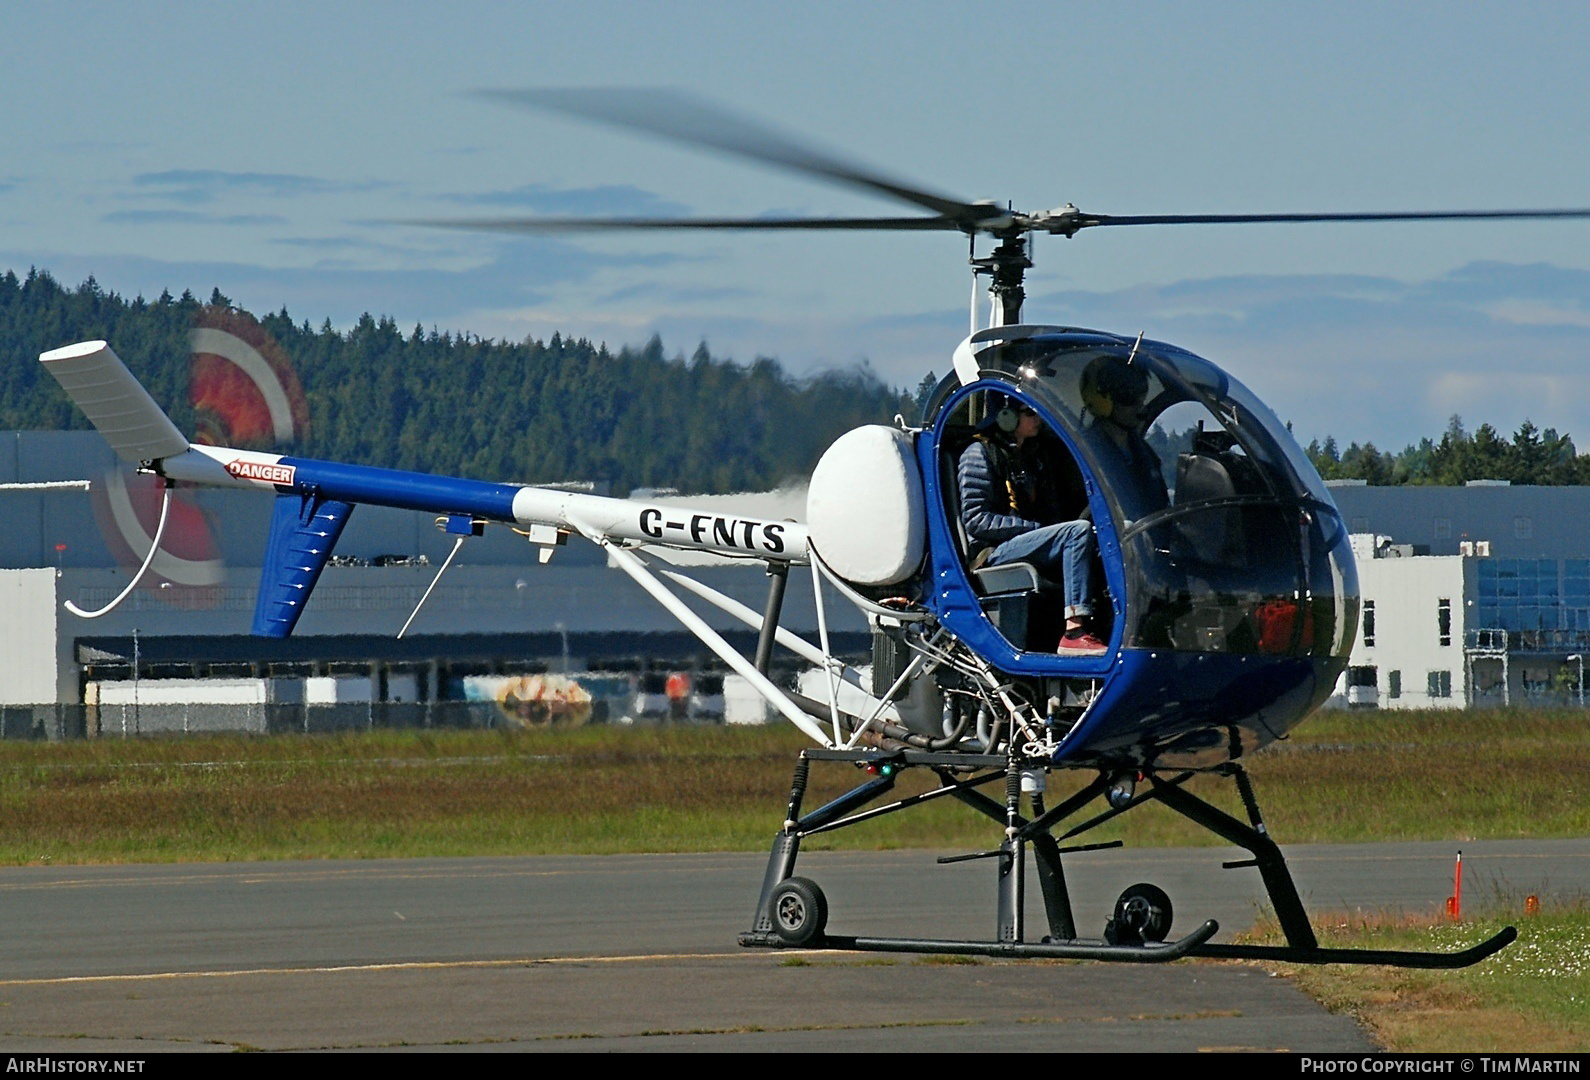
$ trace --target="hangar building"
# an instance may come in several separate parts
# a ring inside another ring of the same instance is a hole
[[[1359,636],[1337,702],[1349,705],[1414,708],[1517,704],[1583,704],[1585,656],[1590,652],[1590,487],[1520,486],[1486,480],[1459,487],[1375,487],[1339,480],[1329,485],[1353,537],[1363,600]]]

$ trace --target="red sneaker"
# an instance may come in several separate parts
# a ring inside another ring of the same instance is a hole
[[[1057,646],[1056,653],[1068,655],[1096,655],[1108,651],[1108,645],[1090,633],[1083,631],[1077,631],[1062,637]]]

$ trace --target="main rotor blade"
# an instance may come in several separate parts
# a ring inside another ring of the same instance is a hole
[[[519,218],[431,219],[407,222],[420,225],[471,230],[541,233],[562,233],[640,230],[702,229],[711,230],[750,230],[763,229],[786,230],[875,230],[960,231],[962,227],[956,220],[942,217],[889,218]]]
[[[682,92],[668,89],[580,88],[543,88],[539,89],[480,91],[481,96],[513,104],[548,110],[711,149],[879,193],[919,206],[967,227],[1005,213],[994,206],[969,203],[924,191],[803,145],[744,118],[724,112]]]
[[[1138,225],[1318,222],[1386,221],[1590,218],[1590,209],[1549,209],[1533,210],[1337,213],[1174,215],[1080,215],[1078,227]]]

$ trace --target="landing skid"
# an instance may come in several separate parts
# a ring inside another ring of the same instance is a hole
[[[1106,772],[1052,809],[1044,809],[1042,795],[1031,796],[1032,818],[1020,815],[1022,771],[1043,768],[1045,763],[1001,755],[975,755],[908,750],[825,750],[804,751],[796,765],[784,827],[775,836],[752,928],[738,938],[743,947],[831,949],[864,952],[914,953],[1155,963],[1190,957],[1266,960],[1308,964],[1371,964],[1430,969],[1462,968],[1481,961],[1517,939],[1513,926],[1467,949],[1446,953],[1320,947],[1280,849],[1268,836],[1248,778],[1239,764],[1228,765],[1250,820],[1246,824],[1183,789],[1190,772],[1168,777],[1148,773],[1149,789],[1084,821],[1056,838],[1054,828],[1108,791],[1112,781]],[[817,883],[793,875],[801,842],[804,837],[847,827],[944,797],[954,798],[1005,826],[1005,840],[998,849],[941,859],[941,863],[989,858],[997,870],[997,938],[991,941],[827,935],[827,901]],[[1156,801],[1252,854],[1253,859],[1223,864],[1225,868],[1257,867],[1287,943],[1280,946],[1212,943],[1219,924],[1209,919],[1178,940],[1165,942],[1171,918],[1169,899],[1153,885],[1136,885],[1122,896],[1104,940],[1078,938],[1062,864],[1063,853],[1119,846],[1119,842],[1061,848],[1065,842],[1147,801]],[[874,777],[804,817],[801,812],[811,762],[845,763],[865,768]],[[1050,932],[1038,941],[1025,941],[1024,915],[1026,852],[1031,847]],[[867,807],[892,790],[901,770],[928,767],[940,781],[938,789]],[[1004,779],[1006,798],[1002,804],[978,789]]]
[[[1516,928],[1509,926],[1488,939],[1466,949],[1451,953],[1414,952],[1387,950],[1315,948],[1309,949],[1294,949],[1290,947],[1228,944],[1209,944],[1198,947],[1190,955],[1227,959],[1258,959],[1292,963],[1325,964],[1331,963],[1372,964],[1425,969],[1455,969],[1470,966],[1494,954],[1513,942],[1517,936]]]
[[[806,947],[849,951],[984,956],[1021,959],[1036,958],[1089,960],[1135,963],[1159,963],[1192,955],[1218,931],[1218,922],[1209,919],[1192,933],[1175,942],[1134,945],[1113,945],[1101,939],[1084,939],[1057,941],[1048,938],[1036,943],[1014,942],[1009,943],[930,939],[874,938],[850,936],[824,935]],[[741,946],[783,948],[791,947],[775,934],[744,933],[738,938]]]

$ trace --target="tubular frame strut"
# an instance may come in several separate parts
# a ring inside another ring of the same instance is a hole
[[[1249,778],[1238,763],[1220,770],[1235,781],[1247,815],[1246,823],[1185,790],[1191,771],[1165,777],[1147,771],[1148,788],[1123,805],[1088,818],[1056,838],[1052,830],[1109,791],[1113,774],[1107,770],[1050,809],[1035,795],[1031,819],[1020,814],[1021,772],[1051,768],[1047,761],[1025,759],[1018,754],[966,754],[928,751],[824,748],[803,751],[796,765],[784,826],[776,833],[751,929],[738,937],[742,947],[805,947],[856,951],[980,955],[1011,958],[1063,958],[1151,964],[1192,956],[1227,959],[1255,959],[1314,964],[1331,963],[1371,964],[1430,969],[1467,967],[1497,952],[1517,938],[1512,926],[1465,950],[1449,953],[1327,948],[1320,947],[1280,848],[1267,833]],[[940,864],[988,858],[996,864],[996,937],[983,941],[874,937],[822,933],[798,946],[779,936],[769,901],[792,876],[803,837],[843,828],[944,797],[955,799],[1000,825],[1004,840],[996,849],[940,858]],[[1223,864],[1228,868],[1257,867],[1287,943],[1279,946],[1213,943],[1219,923],[1208,919],[1175,942],[1119,943],[1078,937],[1062,863],[1064,852],[1120,846],[1118,842],[1062,848],[1061,843],[1148,801],[1156,801],[1253,855],[1253,859]],[[869,779],[815,810],[801,813],[810,767],[817,762],[846,763],[870,772]],[[1027,941],[1023,923],[1026,853],[1031,848],[1049,931],[1038,941]],[[894,788],[898,774],[907,768],[927,768],[937,775],[939,788],[867,807]],[[979,790],[1004,779],[1003,800]]]

